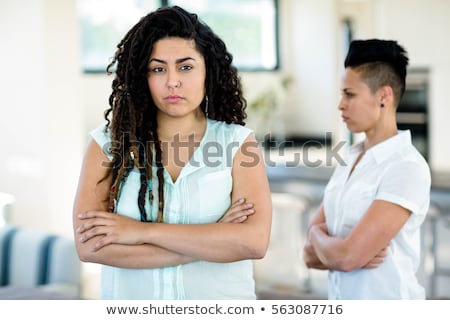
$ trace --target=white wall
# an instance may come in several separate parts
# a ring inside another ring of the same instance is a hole
[[[0,139],[0,191],[12,194],[16,199],[12,214],[12,223],[25,226],[31,226],[61,234],[69,234],[71,229],[71,211],[83,145],[80,133],[82,126],[82,110],[79,102],[80,92],[79,42],[74,2],[52,0],[25,0],[21,1],[3,0],[0,3],[0,29],[1,34],[0,51],[2,55],[2,75],[0,79],[1,96]]]
[[[295,88],[291,91],[294,95],[292,99],[291,113],[286,120],[288,129],[303,134],[324,136],[327,131],[336,131],[336,125],[338,118],[336,97],[338,91],[337,70],[338,37],[339,33],[336,12],[335,1],[323,0],[302,0],[298,1],[290,1],[291,10],[288,18],[291,22],[290,39],[282,50],[288,50],[292,52],[291,60],[285,62],[285,67],[291,71],[295,81]]]
[[[403,43],[410,53],[411,65],[430,68],[430,104],[429,108],[430,116],[430,138],[431,144],[430,161],[433,168],[443,170],[450,170],[450,143],[448,139],[448,122],[450,118],[450,97],[449,93],[450,83],[450,37],[448,33],[450,29],[450,0],[433,0],[429,1],[417,0],[379,0],[377,14],[377,34],[381,37],[393,37]]]

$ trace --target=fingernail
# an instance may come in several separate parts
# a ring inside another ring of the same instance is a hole
[[[240,201],[238,202],[242,203],[246,200],[243,198],[242,198],[238,200]]]

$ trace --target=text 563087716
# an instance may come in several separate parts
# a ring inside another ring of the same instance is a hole
[[[323,304],[283,304],[279,305],[275,304],[271,304],[271,313],[280,315],[289,314],[315,315],[319,314],[338,315],[343,314],[343,305]]]

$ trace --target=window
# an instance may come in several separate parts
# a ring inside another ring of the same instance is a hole
[[[146,0],[142,1],[136,0],[77,0],[77,8],[81,29],[81,38],[82,43],[81,50],[82,66],[84,72],[100,72],[104,73],[116,50],[116,46],[125,35],[125,34],[145,13],[157,9],[160,5],[160,0]]]
[[[84,72],[104,72],[114,53],[117,45],[126,33],[141,17],[163,5],[177,5],[197,14],[206,23],[212,28],[214,32],[224,40],[229,51],[233,56],[233,61],[237,68],[242,71],[275,70],[279,66],[277,15],[277,0],[229,0],[225,1],[207,0],[78,0],[77,4],[81,28],[82,44],[82,65]]]
[[[201,19],[211,27],[213,31],[223,39],[229,51],[234,56],[234,64],[241,70],[275,70],[278,66],[277,33],[277,2],[273,0],[229,0],[225,1],[209,0],[198,1],[186,0],[169,0],[169,5],[178,5],[189,11],[197,13]]]

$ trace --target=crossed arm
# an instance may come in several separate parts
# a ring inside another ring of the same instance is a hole
[[[88,147],[81,172],[79,184],[73,211],[74,234],[78,253],[82,261],[98,263],[129,268],[153,268],[187,263],[198,260],[204,260],[216,262],[230,262],[245,259],[258,259],[264,256],[268,246],[272,211],[270,193],[263,159],[254,137],[250,135],[246,141],[246,151],[238,150],[234,160],[232,173],[233,177],[232,205],[217,223],[192,225],[157,223],[145,223],[117,214],[106,212],[106,200],[111,179],[96,184],[105,174],[107,169],[101,167],[100,163],[109,161],[96,142],[91,141]],[[242,163],[252,163],[252,166],[241,166]]]
[[[352,230],[348,236],[344,238],[330,236],[327,230],[323,205],[321,205],[317,213],[311,222],[303,252],[303,256],[306,264],[310,268],[346,271],[350,271],[361,268],[374,268],[380,265],[384,260],[387,254],[387,248],[390,242],[400,230],[409,218],[411,212],[405,208],[389,202],[380,200],[375,200],[369,208],[363,217]]]

